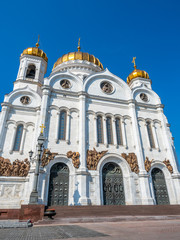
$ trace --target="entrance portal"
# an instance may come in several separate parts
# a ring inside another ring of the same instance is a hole
[[[169,199],[166,184],[163,172],[158,168],[154,168],[151,173],[152,176],[152,180],[156,202],[157,205],[165,205],[170,204],[169,201]]]
[[[117,164],[113,163],[109,163],[105,164],[102,171],[103,185],[103,193],[104,205],[125,205],[125,197],[124,192],[123,177],[122,172],[120,168]]]
[[[68,201],[69,183],[69,169],[67,165],[63,163],[56,163],[56,164],[52,166],[50,173],[49,191],[48,200],[48,206],[57,205],[68,205]]]

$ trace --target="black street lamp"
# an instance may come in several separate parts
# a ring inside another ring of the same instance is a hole
[[[42,130],[39,137],[38,136],[38,141],[37,148],[38,152],[36,161],[36,165],[35,172],[34,176],[33,189],[30,195],[30,199],[29,204],[38,204],[38,193],[37,188],[38,184],[39,170],[39,169],[41,158],[43,147],[43,143],[45,139],[43,135],[43,134]],[[31,160],[33,154],[32,149],[29,153],[29,156]]]

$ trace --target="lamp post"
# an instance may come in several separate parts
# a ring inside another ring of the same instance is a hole
[[[30,195],[30,199],[29,204],[38,204],[38,193],[37,189],[38,185],[39,169],[41,158],[41,156],[43,148],[43,143],[45,139],[43,135],[43,130],[42,130],[41,131],[41,132],[38,138],[38,142],[37,147],[38,152],[36,161],[36,165],[35,172],[34,176],[33,189]],[[31,160],[33,154],[32,149],[29,153],[29,156]],[[41,130],[42,128],[41,126]]]

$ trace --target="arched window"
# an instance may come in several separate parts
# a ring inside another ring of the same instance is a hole
[[[113,144],[112,129],[112,122],[110,117],[107,117],[106,121],[107,131],[107,140],[108,144]]]
[[[115,125],[116,123],[116,130],[117,144],[119,145],[123,145],[122,134],[121,126],[121,122],[119,118],[116,118]]]
[[[22,135],[23,129],[23,125],[21,124],[19,125],[18,125],[16,133],[15,141],[14,144],[13,151],[19,151],[20,146],[21,142]]]
[[[31,64],[28,66],[28,68],[26,74],[26,78],[29,78],[34,79],[35,77],[36,68],[35,65]]]
[[[151,148],[155,148],[155,145],[152,131],[151,123],[148,121],[147,124],[147,130],[149,139],[150,145]]]
[[[99,143],[103,143],[103,129],[102,120],[102,116],[97,116],[97,136],[98,140],[97,138],[98,142]]]
[[[66,111],[61,111],[60,114],[60,123],[59,138],[61,140],[65,140],[66,134]]]

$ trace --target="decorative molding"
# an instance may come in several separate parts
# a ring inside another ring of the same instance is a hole
[[[97,166],[100,160],[107,152],[107,150],[105,151],[97,152],[95,148],[92,149],[94,150],[87,150],[87,166],[88,170],[97,170]]]
[[[173,168],[170,162],[170,161],[165,159],[163,162],[164,163],[171,174],[173,173]]]
[[[28,175],[30,167],[30,163],[27,158],[23,161],[17,160],[15,160],[12,164],[9,159],[6,159],[2,157],[0,157],[0,176],[11,176],[26,177]]]
[[[75,168],[79,168],[80,162],[79,158],[80,156],[79,152],[75,152],[69,151],[67,153],[67,157],[72,159],[72,162]]]
[[[43,154],[41,159],[41,163],[42,167],[44,167],[49,164],[50,161],[53,160],[54,160],[54,157],[59,154],[57,153],[51,153],[49,149],[44,149]],[[46,154],[48,154],[48,157],[46,157]]]
[[[145,169],[148,173],[150,171],[151,167],[151,165],[153,160],[152,158],[151,162],[147,156],[144,163],[145,165]]]
[[[122,153],[121,155],[128,163],[131,169],[131,171],[136,173],[137,175],[139,172],[139,168],[137,158],[138,157],[134,154],[136,153],[130,153],[127,155],[126,153]]]

